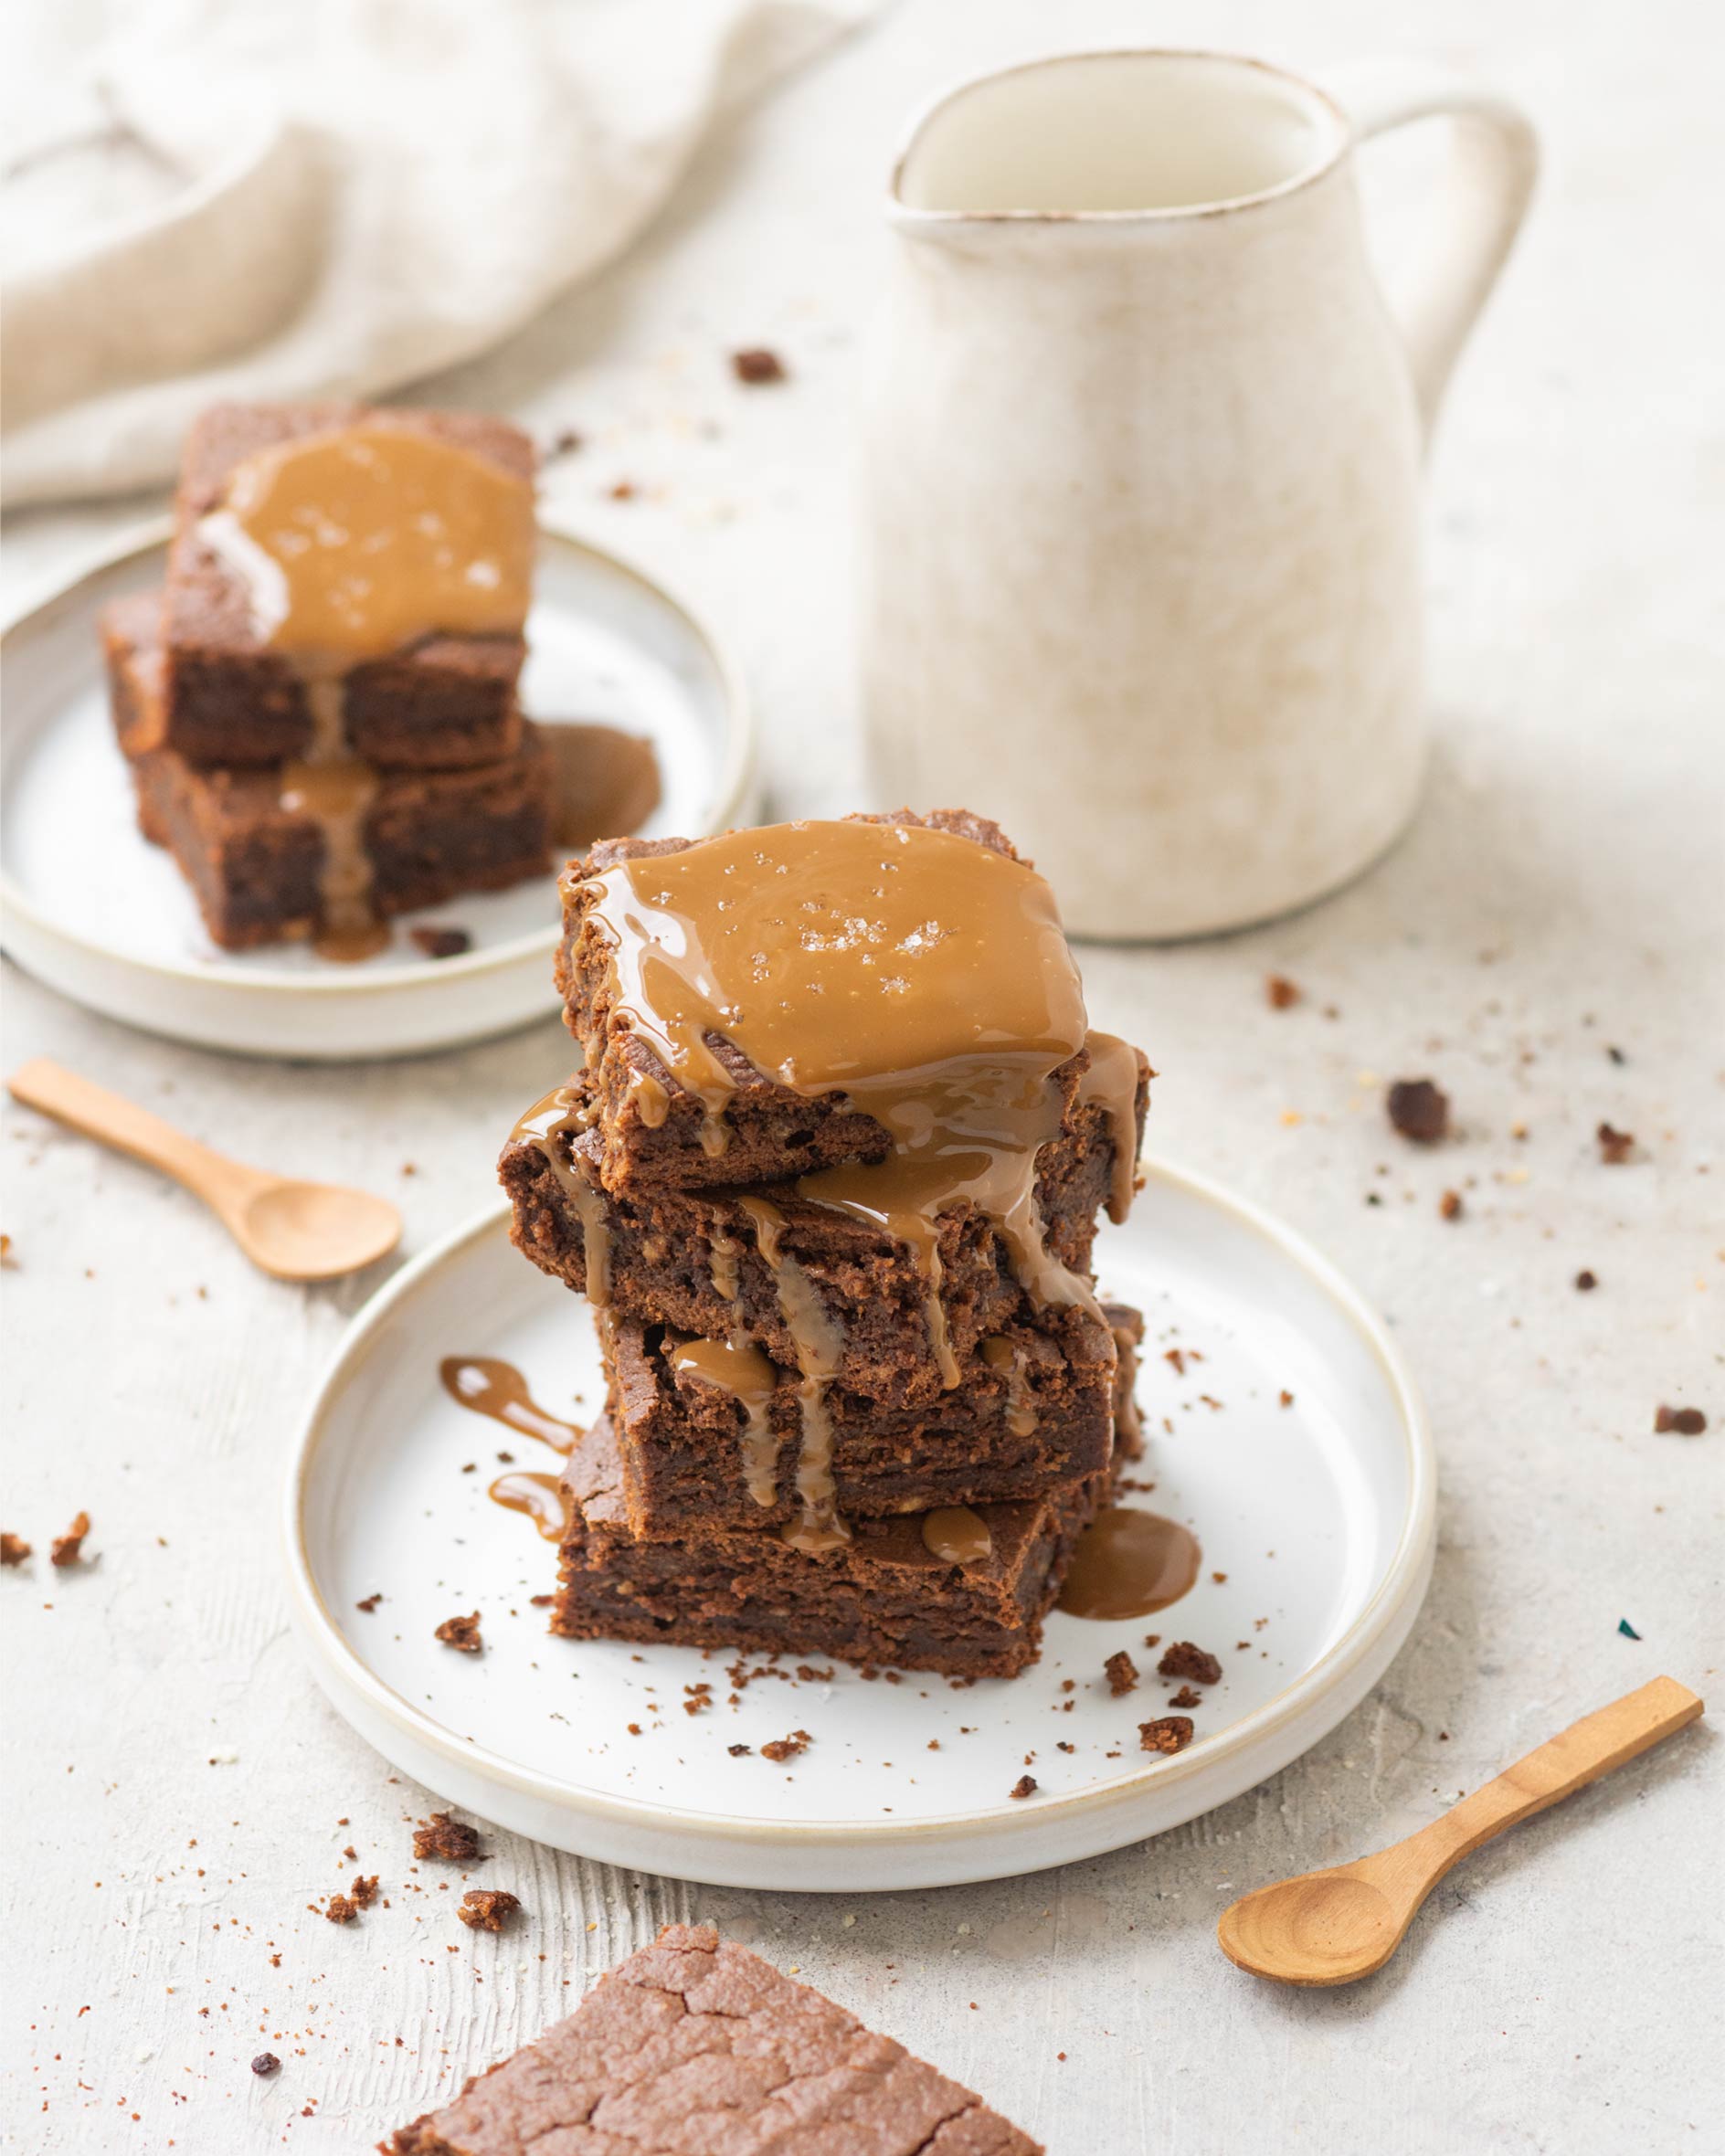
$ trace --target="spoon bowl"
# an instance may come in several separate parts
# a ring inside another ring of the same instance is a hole
[[[1260,1889],[1231,1906],[1220,1921],[1217,1937],[1224,1953],[1237,1965],[1276,1981],[1314,1987],[1349,1982],[1381,1969],[1393,1952],[1418,1907],[1400,1906],[1362,1875],[1363,1865],[1308,1875]]]
[[[302,1180],[269,1178],[221,1212],[241,1250],[262,1270],[277,1278],[305,1281],[329,1280],[358,1270],[386,1255],[398,1243],[403,1227],[398,1211],[388,1201],[362,1191]]]

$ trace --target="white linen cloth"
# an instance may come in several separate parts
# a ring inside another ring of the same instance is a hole
[[[8,267],[2,358],[4,496],[8,505],[107,492],[167,480],[191,417],[212,400],[377,395],[489,347],[627,246],[671,191],[704,136],[725,112],[872,12],[879,0],[9,0],[0,226]]]

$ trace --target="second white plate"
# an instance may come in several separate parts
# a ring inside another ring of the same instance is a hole
[[[228,954],[210,942],[174,860],[138,833],[130,776],[112,737],[95,618],[110,598],[162,582],[166,529],[158,525],[123,544],[10,628],[4,643],[6,788],[0,814],[0,880],[6,947],[22,965],[72,998],[158,1034],[241,1052],[333,1061],[416,1052],[500,1033],[556,1008],[551,968],[559,917],[552,876],[494,893],[465,895],[397,924],[388,950],[355,967],[329,963],[301,945]],[[753,779],[753,732],[740,678],[709,635],[677,600],[619,558],[563,534],[542,531],[523,704],[545,721],[596,721],[651,738],[660,762],[663,794],[646,832],[700,836],[747,819]],[[406,932],[416,921],[459,924],[473,940],[467,954],[435,962],[419,956]]]
[[[1040,1663],[1018,1679],[957,1686],[924,1673],[873,1681],[840,1664],[825,1682],[760,1678],[732,1696],[725,1654],[553,1638],[534,1599],[555,1586],[555,1548],[486,1494],[503,1468],[556,1470],[549,1450],[458,1407],[438,1382],[442,1357],[486,1355],[514,1364],[544,1410],[579,1421],[598,1412],[603,1388],[587,1306],[511,1249],[503,1212],[487,1217],[416,1261],[360,1315],[310,1411],[291,1469],[285,1527],[291,1602],[318,1675],[339,1710],[393,1762],[447,1797],[515,1831],[575,1853],[722,1885],[852,1891],[951,1884],[1084,1858],[1184,1822],[1264,1780],[1334,1727],[1379,1677],[1412,1627],[1431,1573],[1435,1505],[1431,1443],[1413,1385],[1384,1328],[1321,1257],[1271,1218],[1199,1178],[1157,1165],[1127,1227],[1104,1232],[1097,1265],[1106,1288],[1143,1309],[1148,1330],[1139,1395],[1149,1446],[1129,1498],[1193,1527],[1205,1550],[1199,1585],[1151,1619],[1104,1624],[1053,1614]],[[1225,1673],[1193,1711],[1198,1741],[1172,1759],[1142,1752],[1137,1726],[1169,1710],[1147,1630],[1215,1652]],[[434,1641],[439,1622],[478,1609],[486,1652],[469,1657]],[[1110,1694],[1102,1663],[1125,1647],[1145,1677],[1125,1698]],[[799,1758],[776,1768],[758,1748],[799,1728],[814,1739]],[[683,1703],[704,1683],[717,1704],[691,1716]],[[1008,1794],[1027,1770],[1039,1786],[1026,1801]]]

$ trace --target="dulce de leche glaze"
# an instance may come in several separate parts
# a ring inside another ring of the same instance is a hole
[[[347,755],[344,676],[356,665],[404,650],[433,634],[482,636],[519,634],[530,598],[534,541],[534,494],[529,481],[463,447],[375,417],[362,422],[277,444],[242,461],[231,475],[221,504],[200,521],[198,534],[245,585],[257,633],[300,676],[312,720],[307,756],[282,766],[280,793],[284,809],[311,818],[321,835],[319,954],[347,962],[372,955],[387,938],[374,906],[365,822],[378,784],[372,767]]]

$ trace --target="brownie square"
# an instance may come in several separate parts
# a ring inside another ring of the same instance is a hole
[[[980,1342],[964,1364],[961,1383],[927,1406],[892,1408],[834,1386],[826,1393],[836,1508],[846,1517],[879,1516],[1041,1496],[1055,1485],[1087,1479],[1106,1468],[1113,1450],[1116,1390],[1130,1395],[1136,1356],[1129,1333],[1119,1353],[1108,1324],[1075,1316],[1062,1348],[1038,1328],[1015,1320]],[[663,1538],[721,1527],[747,1530],[788,1521],[799,1510],[795,1479],[804,1435],[798,1374],[729,1344],[692,1341],[685,1335],[602,1311],[598,1318],[628,1526],[637,1538]]]
[[[201,770],[171,750],[136,746],[159,739],[159,646],[149,642],[152,600],[141,597],[114,603],[101,620],[116,732],[132,762],[144,837],[174,852],[215,942],[239,950],[313,935],[319,926],[324,837],[312,814],[282,806],[280,772],[274,769]],[[454,770],[383,773],[365,819],[364,847],[372,870],[371,904],[381,918],[435,904],[463,893],[502,888],[549,872],[553,786],[549,752],[540,731],[524,723],[513,755],[494,764]]]
[[[622,861],[676,854],[693,840],[624,839],[604,842],[566,871],[563,882],[564,934],[557,958],[557,984],[565,999],[565,1021],[585,1050],[584,1085],[601,1139],[598,1168],[603,1184],[619,1193],[777,1182],[848,1162],[879,1162],[893,1149],[886,1127],[837,1093],[809,1097],[757,1071],[733,1041],[711,1033],[707,1042],[736,1083],[724,1116],[725,1148],[712,1153],[705,1104],[630,1027],[628,1015],[614,1009],[609,933],[595,916],[596,877]],[[905,809],[887,816],[844,819],[941,830],[1017,861],[1019,855],[997,825],[962,810],[936,810],[925,816]],[[1064,1113],[1070,1116],[1093,1065],[1086,1049],[1053,1073]],[[1138,1072],[1136,1115],[1140,1137],[1150,1075],[1144,1058],[1133,1052]]]
[[[713,1925],[670,1925],[656,1939],[607,1973],[574,2013],[466,2086],[453,2102],[402,2129],[380,2147],[383,2156],[1042,2156],[1042,2148],[974,2096],[819,1993],[736,1945],[720,1942]]]
[[[265,766],[302,757],[312,745],[313,722],[302,683],[290,661],[259,638],[244,578],[200,534],[199,520],[219,505],[236,468],[266,448],[378,418],[404,430],[456,444],[530,481],[536,458],[529,437],[502,420],[471,414],[333,404],[216,406],[198,417],[185,440],[163,612],[164,689],[162,745],[197,766]],[[346,745],[354,756],[382,768],[432,769],[495,763],[516,752],[522,721],[514,694],[526,645],[516,636],[431,636],[411,648],[359,664],[343,677]]]
[[[772,1529],[704,1526],[700,1534],[672,1541],[640,1538],[630,1532],[617,1436],[609,1417],[599,1418],[575,1449],[562,1481],[568,1521],[550,1629],[558,1634],[814,1655],[964,1676],[1011,1676],[1030,1665],[1040,1651],[1041,1620],[1056,1597],[1078,1537],[1109,1493],[1111,1472],[1060,1486],[1038,1500],[973,1507],[988,1532],[987,1554],[956,1563],[930,1548],[924,1524],[938,1513],[853,1519],[851,1538],[815,1554],[791,1548]]]
[[[780,1302],[781,1283],[804,1292],[831,1350],[828,1375],[843,1390],[900,1409],[936,1401],[948,1390],[938,1333],[961,1370],[982,1339],[1015,1322],[1038,1327],[1062,1347],[1087,1320],[1079,1302],[1035,1307],[1016,1276],[1000,1226],[967,1198],[941,1210],[937,1224],[938,1284],[932,1292],[916,1253],[882,1224],[790,1195],[781,1184],[753,1191],[651,1189],[627,1196],[606,1190],[600,1179],[601,1132],[513,1137],[500,1159],[500,1178],[514,1206],[513,1242],[540,1268],[620,1315],[714,1340],[743,1333],[780,1366],[801,1368],[791,1313]],[[1098,1103],[1076,1107],[1068,1128],[1038,1153],[1036,1189],[1048,1248],[1080,1283],[1087,1279],[1097,1211],[1109,1191],[1115,1155],[1108,1114]],[[777,1267],[763,1253],[763,1240],[779,1254]]]

